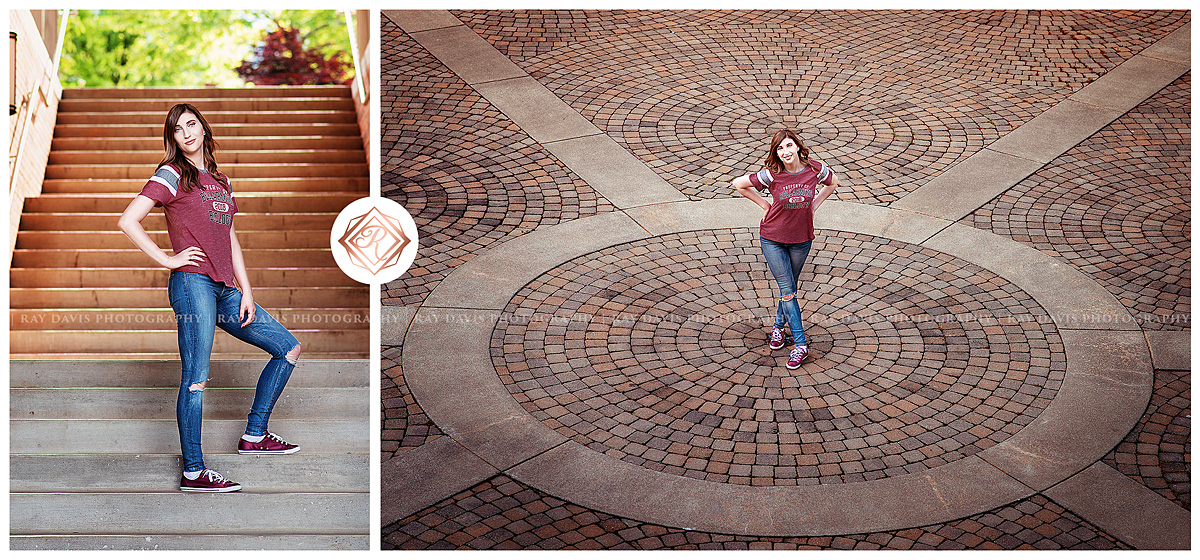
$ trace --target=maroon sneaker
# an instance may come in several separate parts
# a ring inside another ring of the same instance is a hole
[[[783,333],[781,329],[774,327],[769,339],[769,349],[776,350],[783,348],[785,345]]]
[[[294,453],[300,450],[299,446],[287,443],[274,433],[269,433],[259,442],[252,442],[248,441],[243,438],[239,438],[238,451],[239,454],[275,455],[289,454]]]
[[[189,480],[187,477],[181,476],[180,490],[187,492],[233,492],[242,489],[241,485],[227,479],[216,471],[209,469],[205,469],[196,480]]]
[[[808,351],[806,346],[798,346],[791,351],[786,367],[790,370],[794,370],[799,368],[801,364],[808,355]]]

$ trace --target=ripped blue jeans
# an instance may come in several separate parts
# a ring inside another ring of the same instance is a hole
[[[300,347],[297,339],[271,315],[257,305],[255,320],[243,328],[239,316],[242,292],[199,273],[172,271],[168,283],[168,296],[176,316],[182,373],[177,404],[177,419],[185,472],[205,469],[201,444],[203,395],[209,376],[209,367],[216,327],[269,353],[271,357],[259,376],[252,406],[248,418],[246,433],[252,435],[266,435],[268,419],[294,368]]]
[[[760,242],[763,253],[780,295],[774,327],[780,329],[790,325],[794,346],[805,346],[807,342],[801,318],[798,289],[799,277],[811,249],[812,241],[800,243],[780,243],[760,237]]]

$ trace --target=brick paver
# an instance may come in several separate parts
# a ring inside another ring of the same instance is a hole
[[[385,17],[381,26],[383,58],[388,61],[382,73],[381,102],[384,117],[381,146],[382,195],[401,203],[411,213],[420,233],[420,250],[411,268],[399,279],[385,285],[381,301],[386,305],[418,305],[449,271],[487,248],[540,226],[550,225],[613,209],[593,189],[564,167],[484,99]]]
[[[381,386],[381,461],[386,461],[394,456],[397,452],[418,447],[441,435],[441,431],[424,412],[416,401],[408,387],[403,376],[401,366],[385,356],[381,361],[381,368],[383,372]]]
[[[812,358],[796,373],[784,368],[787,350],[771,351],[766,345],[776,301],[754,229],[679,233],[622,245],[566,262],[528,285],[513,298],[492,338],[493,360],[499,374],[519,402],[547,425],[591,448],[650,469],[717,482],[759,485],[785,485],[854,482],[919,471],[970,456],[1007,438],[1034,419],[1054,397],[1065,372],[1062,344],[1052,323],[1028,295],[985,269],[918,246],[853,234],[829,232],[815,241],[807,273],[803,274],[804,308]]]
[[[1144,329],[1190,329],[1190,73],[963,220],[966,224],[1017,240],[1063,260],[1090,275],[1117,297]]]
[[[1060,11],[1045,12],[851,11],[828,10],[815,12],[573,11],[529,12],[454,12],[461,20],[686,195],[695,198],[728,197],[731,177],[761,168],[765,138],[779,125],[799,126],[817,157],[843,173],[840,199],[879,204],[890,203],[1060,101],[1186,21],[1186,12],[1128,12]]]
[[[419,305],[447,273],[485,249],[538,227],[613,209],[610,204],[547,153],[386,17],[381,19],[381,48],[385,61],[381,85],[382,124],[381,161],[383,195],[404,205],[418,226],[421,247],[411,268],[399,279],[383,286],[383,305]],[[409,393],[400,373],[401,348],[391,349],[394,367],[383,367],[382,452],[385,460],[397,451],[416,446],[440,434]]]
[[[947,523],[889,532],[821,537],[764,537],[712,533],[671,528],[615,516],[559,500],[501,474],[487,481],[382,529],[382,548],[418,550],[484,549],[653,550],[817,550],[967,550],[1105,550],[1130,548],[1040,494],[994,510]]]
[[[1190,511],[1190,372],[1155,370],[1155,390],[1147,410],[1136,426],[1117,447],[1103,459],[1106,463]]]

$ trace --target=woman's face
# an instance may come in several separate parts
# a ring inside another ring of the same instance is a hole
[[[174,139],[178,147],[187,157],[191,158],[199,153],[202,156],[204,133],[203,127],[198,118],[190,112],[184,112],[179,118],[175,126]]]
[[[799,152],[799,147],[795,141],[790,137],[784,139],[777,148],[776,151],[778,157],[787,167],[797,161],[797,156]]]

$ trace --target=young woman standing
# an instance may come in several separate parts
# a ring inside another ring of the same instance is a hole
[[[785,347],[783,328],[790,325],[794,347],[786,364],[787,369],[798,369],[808,354],[807,341],[802,323],[798,300],[803,295],[798,290],[800,273],[805,263],[815,236],[813,217],[816,210],[834,191],[838,184],[836,177],[827,166],[809,158],[809,150],[794,131],[784,128],[773,135],[765,162],[767,168],[735,179],[732,184],[735,190],[761,207],[766,212],[760,224],[760,240],[763,253],[780,294],[775,323],[768,342],[771,350]],[[769,203],[757,191],[768,189],[773,199]]]
[[[194,105],[177,104],[168,112],[163,133],[166,154],[156,172],[123,213],[117,224],[136,246],[161,265],[171,270],[168,282],[168,296],[176,316],[182,373],[177,402],[177,417],[183,460],[182,491],[205,492],[229,492],[241,489],[240,485],[205,467],[201,445],[202,408],[216,326],[272,355],[260,374],[245,433],[237,444],[239,454],[289,454],[300,450],[267,430],[268,418],[297,361],[301,346],[294,336],[255,302],[233,221],[237,208],[228,177],[219,172],[214,156],[217,145],[207,122]],[[174,255],[169,255],[149,237],[141,223],[155,206],[163,206]]]

